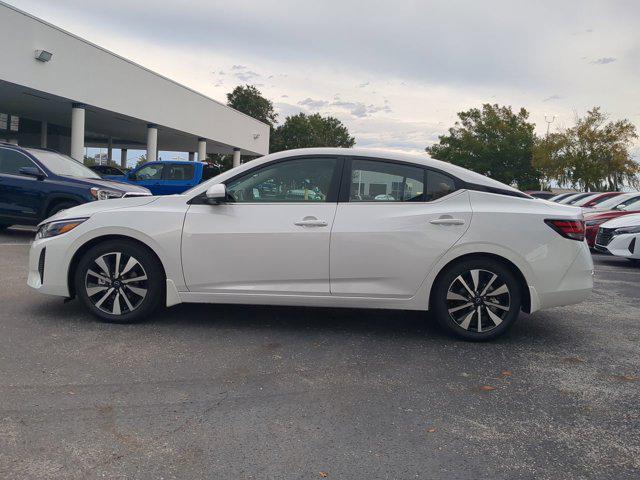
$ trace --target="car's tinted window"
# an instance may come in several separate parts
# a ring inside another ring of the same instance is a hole
[[[427,173],[427,186],[426,190],[425,201],[432,201],[447,195],[456,189],[453,178],[439,172],[428,170]]]
[[[159,164],[153,164],[144,166],[136,172],[135,176],[135,180],[143,181],[148,180],[161,180],[162,176],[163,165]]]
[[[229,182],[226,187],[232,199],[239,203],[248,202],[321,202],[326,200],[337,163],[335,158],[310,158],[284,161],[269,165]]]
[[[195,166],[192,164],[170,164],[165,167],[165,179],[168,180],[186,181],[192,179],[194,175]]]
[[[106,174],[111,175],[123,175],[123,172],[116,168],[112,167],[106,167]]]
[[[6,174],[19,175],[20,168],[25,167],[35,167],[34,163],[22,153],[8,149],[0,148],[0,173]]]
[[[209,179],[212,178],[220,173],[220,172],[219,168],[218,168],[208,164],[204,166],[201,182]]]
[[[389,162],[355,159],[352,162],[350,202],[391,202],[424,201],[424,177],[425,173],[424,168]]]

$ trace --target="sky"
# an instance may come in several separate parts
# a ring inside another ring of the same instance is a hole
[[[573,124],[574,118],[597,104],[614,119],[627,118],[640,128],[640,2],[608,0],[451,0],[447,1],[265,0],[110,1],[72,0],[9,0],[13,5],[222,102],[236,85],[255,84],[274,104],[281,120],[299,112],[334,115],[347,125],[358,146],[421,152],[454,124],[457,112],[490,103],[526,108],[541,134],[551,120],[550,130]]]

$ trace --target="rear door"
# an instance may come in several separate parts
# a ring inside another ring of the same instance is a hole
[[[467,191],[456,191],[456,180],[447,175],[418,165],[375,159],[354,158],[347,162],[332,232],[330,250],[331,293],[335,295],[408,298],[414,295],[437,259],[453,246],[469,226],[471,215],[469,197]]]
[[[164,167],[162,184],[160,188],[162,194],[176,194],[184,192],[196,184],[194,177],[201,167],[198,166],[194,163],[166,163]]]

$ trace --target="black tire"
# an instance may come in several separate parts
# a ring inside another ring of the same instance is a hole
[[[59,212],[79,205],[77,202],[69,201],[67,202],[61,202],[56,204],[51,208],[49,210],[47,214],[47,218],[52,216]]]
[[[439,323],[448,333],[467,340],[476,341],[486,341],[497,337],[511,327],[518,317],[522,303],[522,294],[520,282],[511,269],[501,262],[485,257],[475,257],[455,263],[448,267],[439,275],[432,293],[431,306]],[[480,328],[478,328],[478,317],[480,317]],[[497,276],[491,282],[493,275]]]
[[[114,323],[132,323],[141,321],[155,311],[165,299],[165,276],[161,265],[156,256],[146,248],[135,242],[124,240],[109,240],[90,248],[81,258],[75,272],[74,283],[76,294],[90,312],[104,321]],[[129,259],[133,259],[133,266],[129,268]],[[117,269],[114,267],[118,258],[120,261]],[[134,280],[147,277],[143,280]]]

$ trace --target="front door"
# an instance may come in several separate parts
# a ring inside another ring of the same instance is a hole
[[[183,269],[188,289],[193,292],[271,294],[329,294],[329,253],[330,233],[336,209],[341,160],[331,157],[311,157],[291,159],[262,165],[225,182],[230,201],[219,205],[191,204],[186,215],[183,231],[182,251]]]
[[[32,160],[22,153],[8,148],[0,148],[0,223],[21,223],[32,224],[38,222],[45,196],[42,181],[32,176],[28,176],[20,173],[20,167],[38,168]]]
[[[153,195],[159,195],[163,194],[163,174],[164,164],[161,162],[152,162],[144,165],[138,169],[130,173],[127,182],[149,189]]]
[[[331,291],[332,295],[409,298],[415,294],[436,260],[455,244],[469,226],[471,212],[468,192],[455,192],[455,181],[447,175],[418,166],[393,162],[353,158],[350,169],[346,168],[343,190],[349,192],[338,206],[331,239]]]

